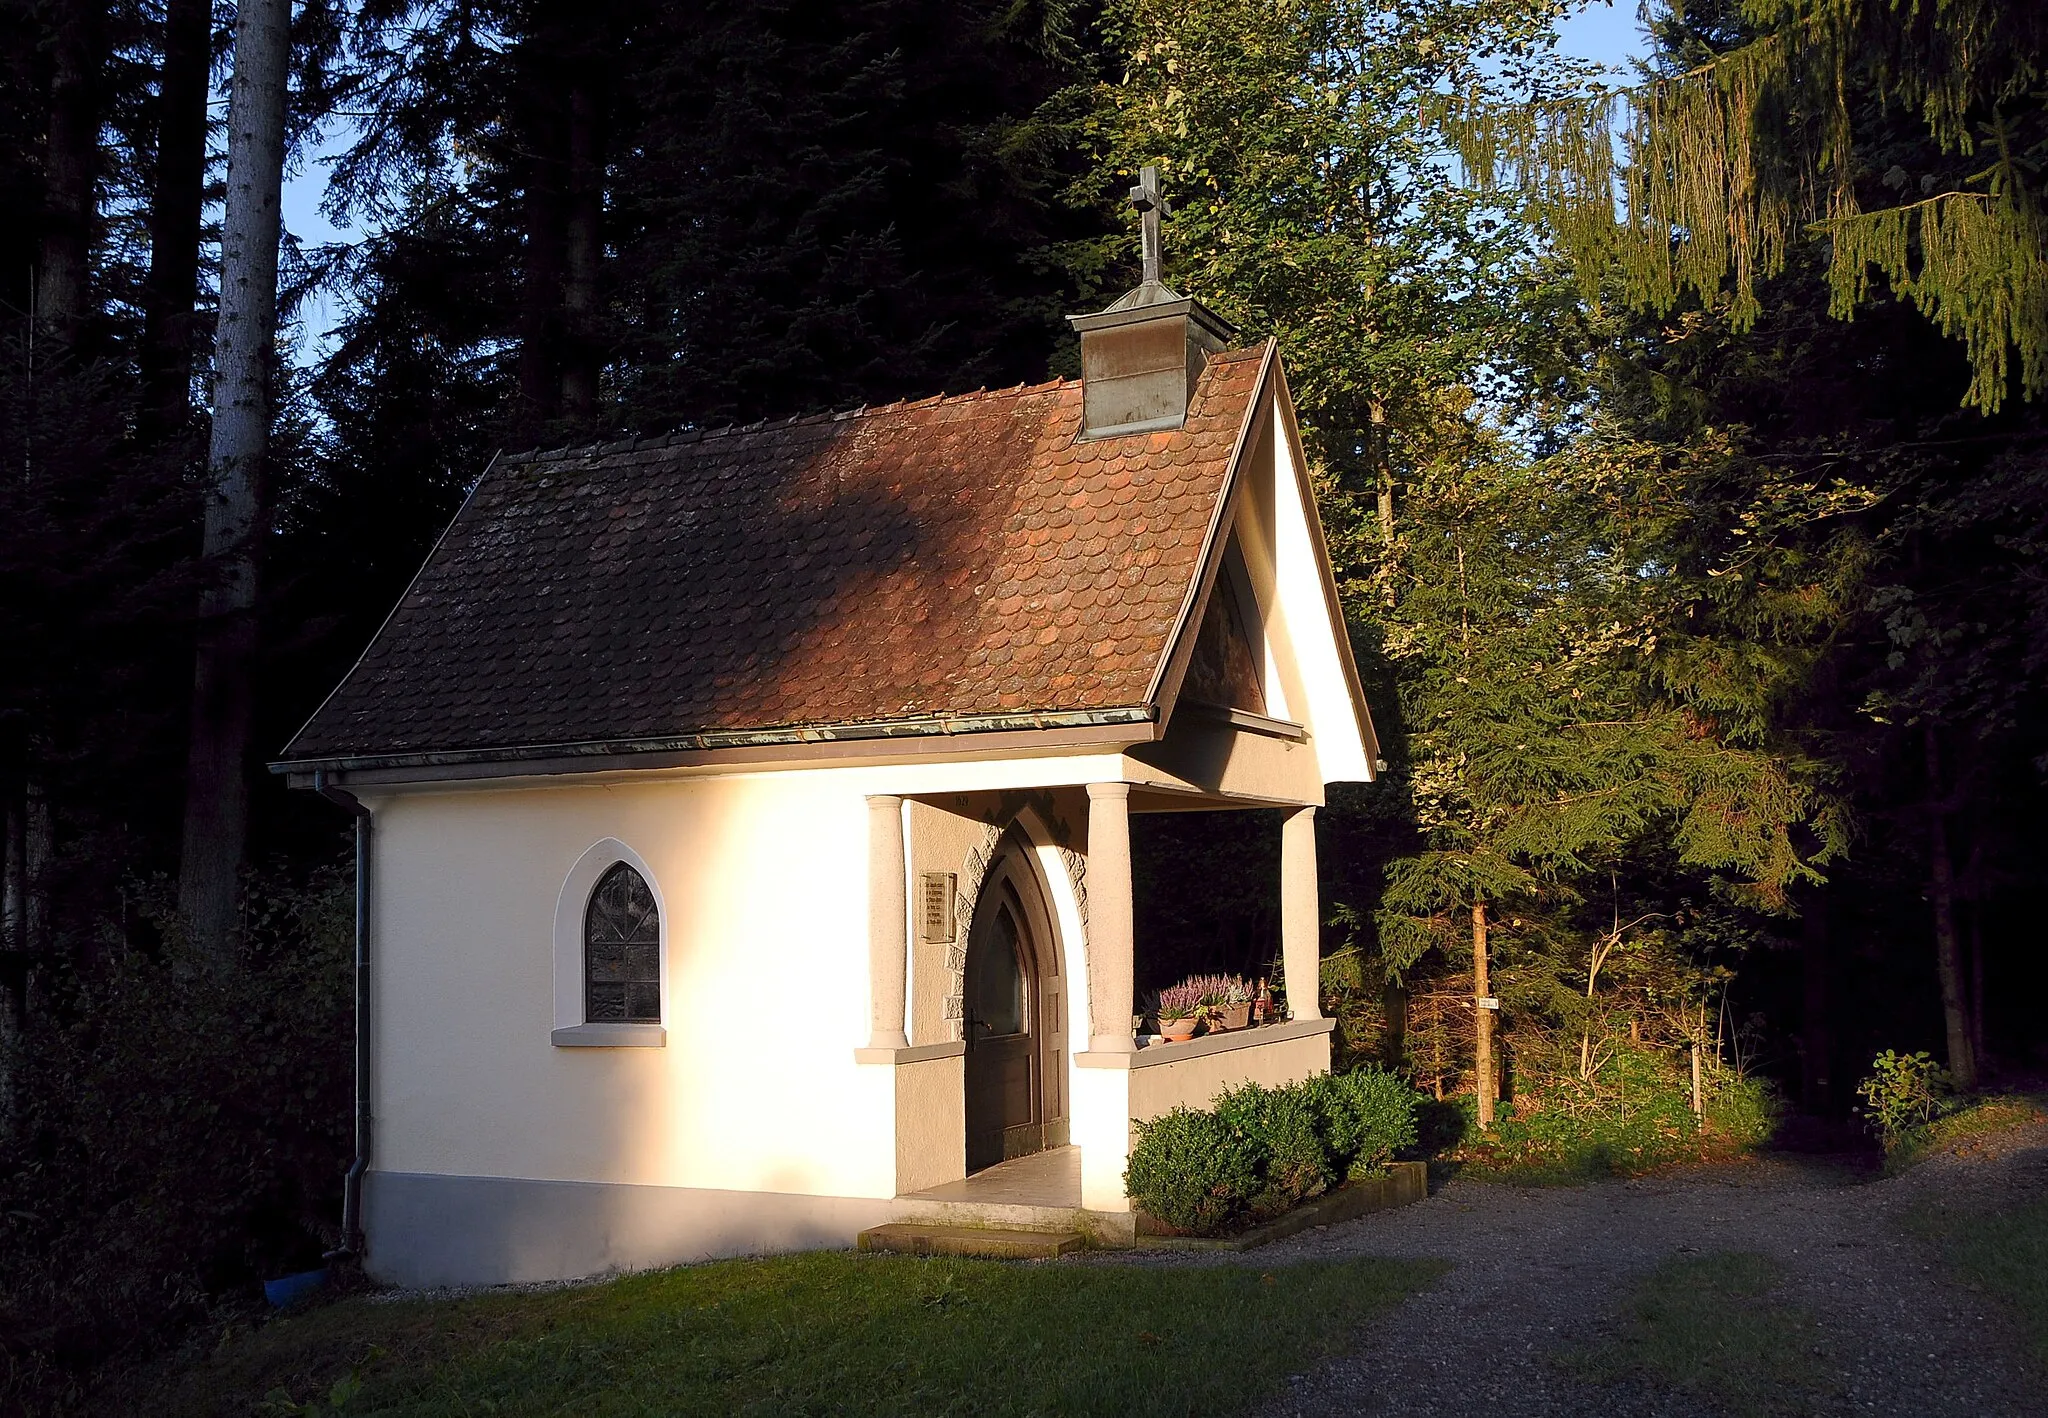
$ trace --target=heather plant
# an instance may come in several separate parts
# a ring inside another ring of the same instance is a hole
[[[1221,974],[1204,974],[1190,977],[1184,984],[1195,993],[1201,1008],[1214,1009],[1229,1003],[1242,1002],[1250,998],[1240,977]]]
[[[1166,987],[1159,992],[1155,1012],[1162,1021],[1194,1018],[1204,1002],[1200,991],[1192,981],[1185,981],[1178,984]]]

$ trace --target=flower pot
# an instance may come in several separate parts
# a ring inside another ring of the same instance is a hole
[[[1194,1036],[1197,1021],[1192,1017],[1178,1019],[1161,1019],[1160,1024],[1161,1034],[1167,1042],[1185,1042]]]
[[[1251,1006],[1249,1001],[1223,1004],[1212,1016],[1212,1027],[1224,1030],[1239,1030],[1247,1027],[1250,1019]]]

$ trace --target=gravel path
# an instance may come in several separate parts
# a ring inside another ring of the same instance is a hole
[[[2035,1126],[1974,1147],[1969,1155],[1937,1157],[1897,1179],[1876,1182],[1815,1162],[1769,1160],[1584,1187],[1529,1189],[1455,1180],[1422,1203],[1306,1234],[1234,1260],[1273,1262],[1364,1255],[1447,1258],[1456,1268],[1373,1330],[1366,1348],[1297,1382],[1269,1415],[1530,1415],[1711,1415],[1699,1400],[1649,1387],[1595,1388],[1563,1371],[1552,1358],[1614,1332],[1620,1306],[1639,1276],[1679,1253],[1750,1251],[1774,1256],[1789,1273],[1777,1299],[1809,1309],[1819,1321],[1814,1377],[1843,1396],[1816,1411],[1860,1414],[2040,1418],[2048,1413],[2048,1384],[2016,1357],[2024,1351],[2004,1317],[1941,1273],[1937,1257],[1899,1223],[1915,1207],[1955,1205],[1977,1208],[2048,1194],[2048,1126]]]

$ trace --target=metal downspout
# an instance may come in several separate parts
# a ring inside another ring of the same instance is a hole
[[[354,795],[331,783],[325,769],[314,773],[314,790],[350,813],[354,820],[355,927],[354,932],[354,1070],[355,1074],[354,1157],[345,1177],[341,1248],[330,1255],[330,1259],[363,1257],[362,1191],[372,1151],[371,1037],[371,907],[372,814]]]

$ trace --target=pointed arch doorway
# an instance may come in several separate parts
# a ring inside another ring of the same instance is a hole
[[[963,1034],[966,1042],[965,1073],[966,1171],[971,1174],[1007,1160],[1067,1143],[1064,1085],[1065,999],[1057,940],[1042,885],[1030,856],[1020,843],[1011,842],[1000,852],[981,885],[968,940],[963,993]]]

